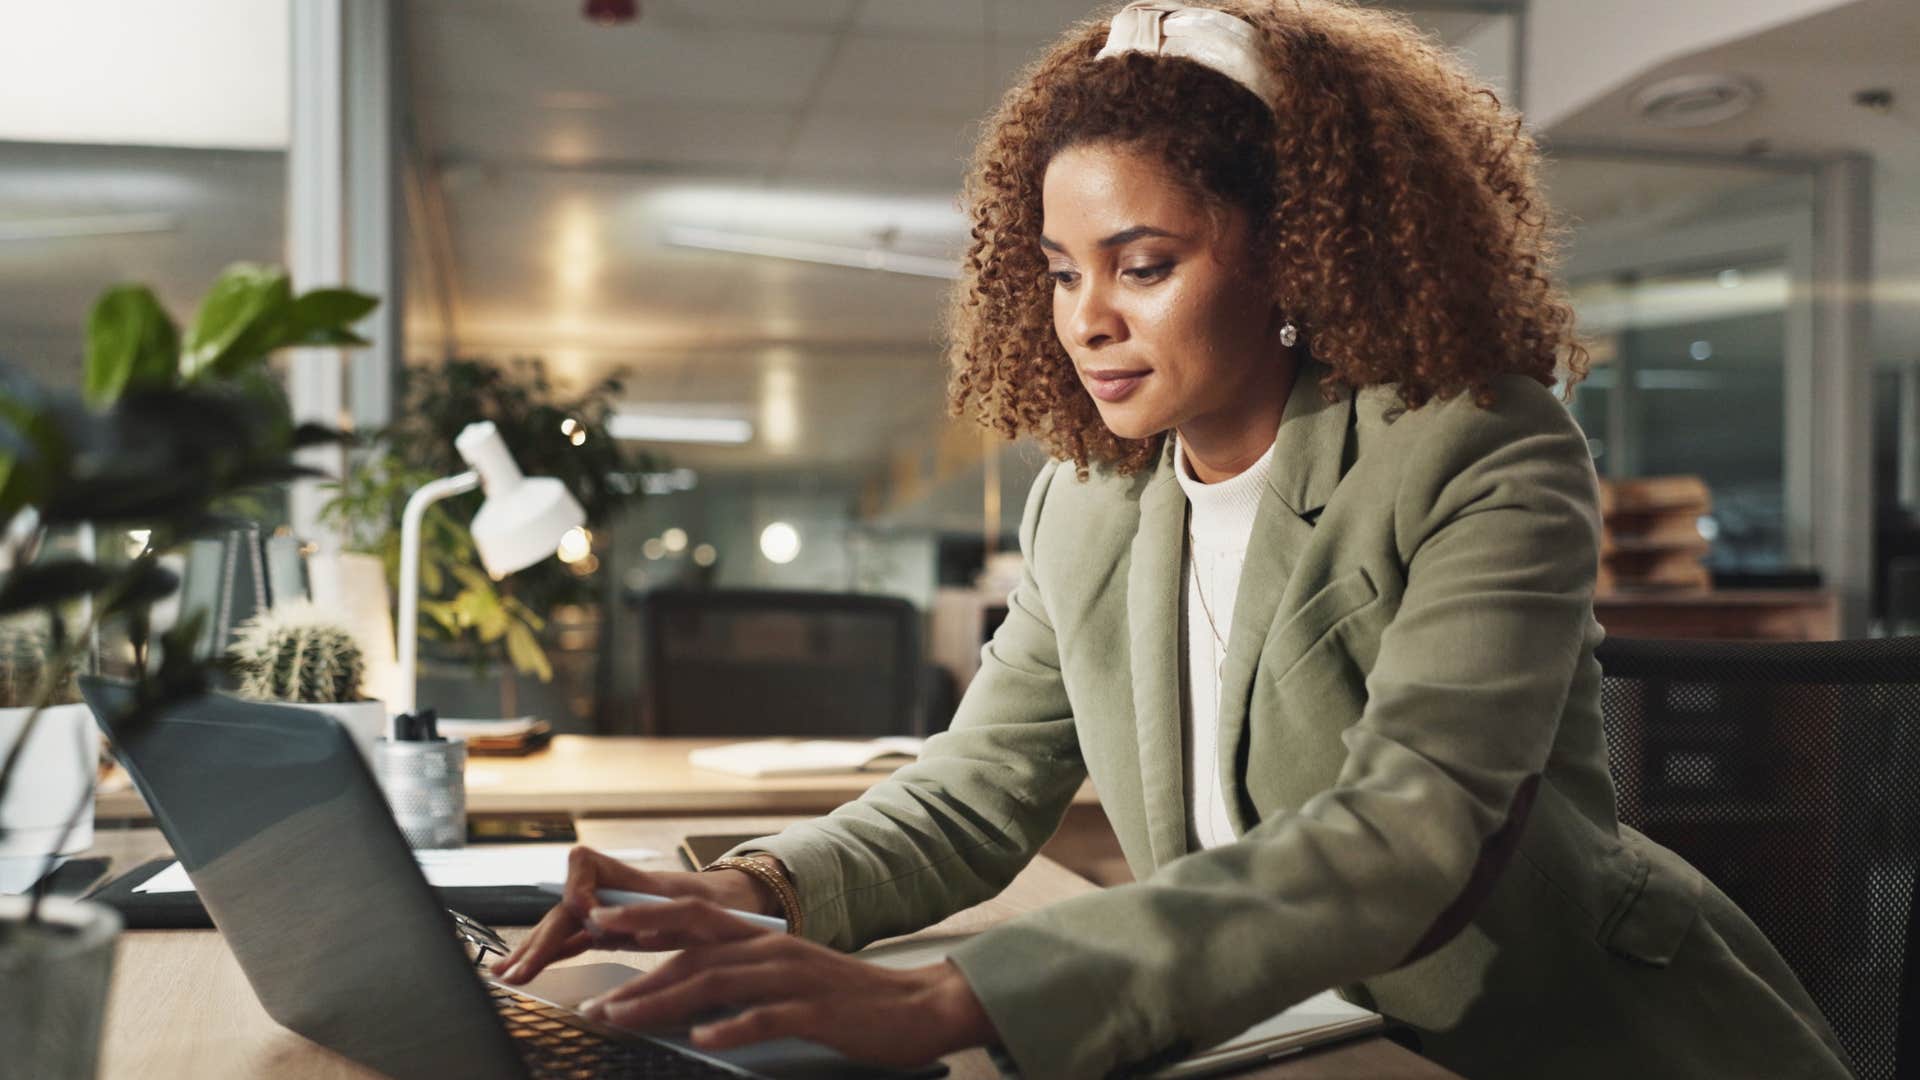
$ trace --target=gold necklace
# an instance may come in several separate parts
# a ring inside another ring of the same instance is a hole
[[[1216,679],[1223,680],[1224,659],[1227,648],[1226,641],[1219,632],[1205,595],[1205,589],[1201,586],[1199,570],[1197,563],[1197,540],[1189,528],[1189,560],[1195,591],[1200,600],[1203,612],[1213,638]]]

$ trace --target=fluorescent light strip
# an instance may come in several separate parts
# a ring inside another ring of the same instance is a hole
[[[618,412],[608,417],[607,430],[613,438],[636,441],[717,444],[743,444],[752,440],[754,427],[749,420],[735,418],[678,416]]]
[[[664,240],[670,246],[753,255],[951,280],[959,278],[959,265],[951,260],[894,252],[876,248],[864,248],[684,226],[668,226],[664,232]]]
[[[5,221],[0,221],[0,242],[79,238],[174,231],[179,226],[175,215],[160,213],[126,213],[120,214]]]

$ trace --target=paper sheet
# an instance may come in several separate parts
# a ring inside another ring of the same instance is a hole
[[[429,883],[439,887],[477,887],[511,885],[530,885],[567,879],[567,855],[573,844],[508,844],[504,845],[480,845],[451,849],[418,850],[414,853]],[[180,863],[176,861],[132,890],[141,893],[188,892],[195,888]],[[603,852],[616,859],[632,863],[661,857],[659,852],[650,849],[622,849]]]

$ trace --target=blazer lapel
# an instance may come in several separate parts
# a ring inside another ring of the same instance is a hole
[[[1344,392],[1336,402],[1326,402],[1318,383],[1328,368],[1311,360],[1300,369],[1278,429],[1271,470],[1255,518],[1237,592],[1220,693],[1219,734],[1220,762],[1228,813],[1237,834],[1242,834],[1254,824],[1244,789],[1247,722],[1254,672],[1299,555],[1313,538],[1314,522],[1350,464],[1349,436],[1353,412],[1352,394]]]
[[[1157,867],[1187,852],[1179,675],[1180,562],[1184,548],[1186,500],[1172,473],[1170,442],[1163,452],[1155,474],[1139,495],[1139,523],[1132,543],[1127,586],[1131,669],[1136,735],[1151,855]]]

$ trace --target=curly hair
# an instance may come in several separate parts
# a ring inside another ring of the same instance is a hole
[[[1112,143],[1158,156],[1176,181],[1212,208],[1238,206],[1249,212],[1254,258],[1278,307],[1294,321],[1313,357],[1329,366],[1324,395],[1391,382],[1408,409],[1465,392],[1488,406],[1496,376],[1518,372],[1551,386],[1558,369],[1568,392],[1588,371],[1587,349],[1574,337],[1572,309],[1551,277],[1559,233],[1537,188],[1538,150],[1519,117],[1404,17],[1338,0],[1206,0],[1254,25],[1282,88],[1273,109],[1232,79],[1191,60],[1131,53],[1095,62],[1109,27],[1105,16],[1078,24],[1025,70],[984,126],[965,184],[972,239],[947,314],[950,412],[985,424],[1008,439],[1030,434],[1055,458],[1132,475],[1153,461],[1164,436],[1124,440],[1106,429],[1052,326],[1050,282],[1041,239],[1043,176],[1054,155],[1077,144]]]

